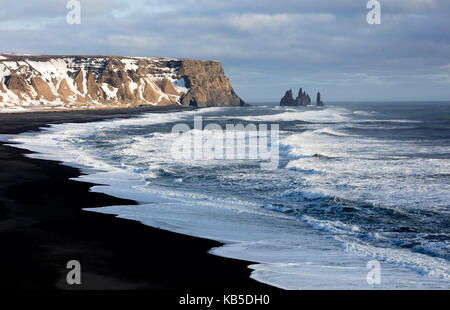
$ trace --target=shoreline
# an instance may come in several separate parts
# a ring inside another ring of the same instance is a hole
[[[2,277],[0,288],[8,290],[104,289],[142,289],[184,291],[199,289],[210,290],[244,289],[250,291],[274,292],[279,290],[250,278],[249,262],[220,257],[207,253],[210,249],[221,245],[219,242],[183,235],[146,226],[138,222],[119,218],[109,215],[81,210],[112,205],[136,204],[136,202],[89,191],[94,184],[71,180],[82,174],[79,169],[62,165],[57,161],[28,158],[29,151],[6,145],[0,141],[0,237],[3,253],[0,257],[0,270]],[[28,131],[35,131],[50,124],[99,121],[106,119],[135,117],[147,112],[159,113],[192,110],[184,107],[142,107],[130,109],[35,112],[26,113],[0,114],[0,134],[16,134]],[[67,286],[65,279],[67,272],[66,265],[69,260],[79,260],[81,264],[82,284],[78,286]]]
[[[30,111],[14,113],[0,113],[0,135],[5,134],[17,134],[29,131],[38,131],[40,127],[47,127],[52,124],[58,124],[71,122],[76,123],[81,123],[98,121],[117,118],[130,118],[138,116],[144,113],[162,113],[184,111],[189,111],[198,109],[194,107],[178,106],[162,106],[158,107],[152,106],[144,106],[132,108],[117,108],[107,109],[85,110],[41,111]],[[32,122],[25,125],[24,122]]]

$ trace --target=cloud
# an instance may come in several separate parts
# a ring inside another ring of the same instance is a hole
[[[274,15],[264,14],[244,14],[240,15],[234,15],[227,18],[227,23],[231,26],[240,30],[253,32],[254,31],[258,31],[266,29],[278,29],[287,25],[293,22],[294,15],[284,14],[278,14]]]
[[[106,44],[112,46],[120,47],[125,48],[132,46],[138,49],[153,49],[160,48],[166,43],[162,38],[146,36],[146,37],[141,36],[125,35],[109,35],[105,38],[99,40],[99,44]]]
[[[308,23],[322,23],[334,21],[334,16],[330,14],[313,14],[309,13],[307,14],[247,14],[233,15],[226,18],[226,23],[234,28],[244,31],[250,32],[265,31],[279,31],[281,28],[301,23],[303,24]]]
[[[301,81],[311,88],[325,87],[324,92],[339,99],[345,98],[344,89],[350,90],[356,83],[361,89],[360,98],[372,96],[371,87],[385,87],[388,95],[396,86],[409,85],[411,90],[403,89],[404,96],[450,98],[449,90],[444,87],[450,61],[450,0],[408,0],[382,1],[382,24],[374,26],[366,24],[366,1],[284,0],[279,1],[259,0],[136,0],[132,1],[110,0],[81,0],[82,25],[69,25],[64,21],[67,13],[66,0],[19,1],[15,2],[0,0],[0,39],[3,51],[44,54],[116,54],[121,55],[182,57],[221,60],[238,93],[248,100],[264,96],[269,100],[277,97],[287,88],[296,88]]]

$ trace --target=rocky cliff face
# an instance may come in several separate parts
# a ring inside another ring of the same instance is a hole
[[[228,79],[225,75],[222,66],[220,62],[212,61],[185,60],[181,62],[181,66],[178,72],[179,76],[184,78],[186,87],[191,90],[186,95],[181,98],[181,103],[184,105],[192,105],[201,107],[214,106],[242,106],[245,104],[235,93]]]
[[[141,105],[193,105],[201,107],[214,106],[239,106],[245,103],[236,95],[219,62],[184,59],[175,59],[151,57],[87,56],[40,56],[5,54],[0,54],[0,111],[38,110],[43,109],[79,109],[121,107],[131,107]]]

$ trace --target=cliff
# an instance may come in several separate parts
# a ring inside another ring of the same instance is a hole
[[[142,105],[162,106],[167,105],[192,105],[201,107],[214,106],[239,106],[245,104],[235,93],[229,81],[225,76],[224,71],[220,62],[154,57],[89,56],[44,56],[0,54],[0,111],[8,111],[58,109],[84,109],[118,107],[130,107]]]
[[[186,87],[191,90],[186,95],[182,97],[181,102],[184,105],[192,105],[201,107],[212,106],[242,106],[245,104],[235,93],[228,78],[226,78],[224,71],[220,62],[213,61],[183,60],[177,75],[185,79]]]

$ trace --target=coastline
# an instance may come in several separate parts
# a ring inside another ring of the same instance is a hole
[[[188,236],[152,228],[131,220],[119,219],[114,216],[86,211],[81,209],[124,204],[136,204],[135,202],[88,191],[94,184],[70,180],[82,174],[79,169],[65,166],[58,162],[24,157],[29,151],[7,146],[0,141],[0,238],[4,255],[0,255],[0,270],[2,277],[0,288],[8,290],[23,289],[32,290],[77,289],[142,289],[183,291],[201,289],[211,290],[244,289],[248,291],[276,291],[277,289],[250,279],[249,262],[219,257],[208,253],[211,248],[219,246],[218,242]],[[190,109],[182,107],[142,107],[130,109],[124,109],[0,114],[0,134],[16,134],[27,131],[37,130],[50,124],[74,122],[88,122],[106,119],[134,117],[146,112],[163,112]],[[65,280],[67,272],[66,265],[69,260],[79,260],[82,268],[82,284],[78,286],[68,286]]]

